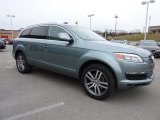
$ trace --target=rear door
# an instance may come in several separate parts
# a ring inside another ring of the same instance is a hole
[[[32,28],[32,30],[31,31],[28,38],[27,39],[26,47],[28,55],[29,60],[32,64],[36,65],[35,64],[41,65],[43,61],[42,62],[42,57],[44,50],[43,48],[44,46],[45,39],[47,39],[48,31],[48,27],[46,26],[41,26],[37,27]]]

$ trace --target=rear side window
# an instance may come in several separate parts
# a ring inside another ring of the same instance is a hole
[[[29,35],[31,31],[31,29],[26,29],[28,30],[25,30],[21,33],[20,38],[29,38]]]
[[[47,39],[48,37],[48,27],[46,26],[42,26],[40,27],[36,27],[32,29],[30,34],[30,38],[44,39]]]

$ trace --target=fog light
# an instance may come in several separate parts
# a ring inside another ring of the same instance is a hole
[[[143,72],[126,72],[126,74],[125,74],[127,79],[130,80],[142,80],[147,79],[147,73]]]

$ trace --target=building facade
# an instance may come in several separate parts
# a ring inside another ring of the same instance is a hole
[[[10,30],[8,30],[0,29],[0,38],[6,38],[8,40],[12,39],[12,31]],[[13,34],[13,38],[16,38],[20,31],[21,30],[13,30]]]
[[[148,32],[154,34],[160,34],[160,26],[151,26],[148,28]]]

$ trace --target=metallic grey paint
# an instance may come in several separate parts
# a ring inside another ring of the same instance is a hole
[[[13,56],[15,57],[17,51],[20,50],[24,53],[26,57],[29,64],[56,72],[67,75],[77,78],[79,78],[79,74],[81,66],[87,62],[91,61],[95,61],[100,62],[109,67],[113,72],[117,80],[117,83],[118,87],[122,87],[120,86],[125,85],[149,84],[153,81],[154,77],[154,74],[151,75],[146,78],[148,79],[140,80],[127,80],[125,76],[126,71],[127,72],[144,72],[148,74],[150,74],[151,68],[152,70],[154,66],[154,62],[152,63],[149,62],[149,56],[151,56],[151,53],[146,50],[137,47],[115,43],[110,42],[106,40],[107,41],[89,41],[81,39],[71,30],[70,30],[68,26],[64,25],[54,24],[45,24],[37,26],[59,26],[65,30],[73,36],[74,40],[73,44],[68,44],[68,42],[64,41],[40,39],[26,38],[21,38],[17,37],[14,41],[13,46]],[[119,53],[126,53],[135,54],[139,56],[143,59],[144,63],[138,63],[122,61],[118,61],[113,54],[118,52]],[[31,28],[36,26],[31,26],[33,27],[28,27]]]

